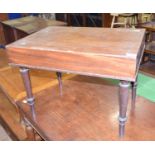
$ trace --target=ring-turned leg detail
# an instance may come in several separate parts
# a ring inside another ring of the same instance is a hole
[[[124,136],[125,130],[125,123],[127,119],[126,114],[127,110],[128,100],[129,89],[130,83],[127,81],[120,81],[119,88],[119,136],[122,137]]]
[[[29,73],[29,69],[25,68],[20,68],[21,75],[23,80],[26,91],[27,99],[27,103],[30,105],[33,118],[35,118],[35,111],[34,106],[35,100],[32,93],[32,89]]]

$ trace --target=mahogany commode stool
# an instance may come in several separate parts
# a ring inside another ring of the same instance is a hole
[[[112,79],[120,79],[119,90],[119,135],[122,137],[124,133],[126,119],[126,115],[128,100],[128,94],[130,83],[132,87],[132,109],[134,109],[135,103],[136,94],[137,76],[141,59],[144,51],[145,31],[144,29],[119,29],[101,28],[67,27],[47,27],[47,28],[15,42],[7,46],[7,53],[9,60],[10,65],[19,67],[23,78],[27,94],[27,101],[31,108],[33,116],[35,120],[35,110],[34,105],[35,101],[32,92],[31,87],[31,83],[29,75],[29,69],[33,68],[54,71],[58,72],[71,73],[90,76],[111,78]]]

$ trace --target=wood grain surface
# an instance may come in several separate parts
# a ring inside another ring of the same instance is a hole
[[[75,73],[85,75],[96,76],[100,76],[125,80],[134,81],[136,76],[137,71],[139,67],[139,63],[144,47],[144,38],[145,30],[141,29],[116,29],[104,28],[64,27],[48,27],[36,33],[22,39],[7,46],[7,52],[9,59],[10,64],[20,66],[24,66],[30,68],[38,68],[56,71]]]
[[[11,133],[13,133],[17,138],[17,139],[22,141],[26,139],[27,137],[27,136],[25,132],[24,126],[20,123],[19,114],[15,106],[12,104],[1,90],[0,88],[0,116],[4,121],[6,125],[7,123],[7,125],[11,131]]]
[[[130,108],[128,108],[128,120],[126,126],[126,133],[123,139],[119,139],[118,134],[118,108],[119,110],[118,101],[118,87],[110,84],[111,83],[106,80],[99,78],[92,78],[85,76],[76,76],[63,82],[63,96],[60,97],[59,93],[57,91],[57,86],[52,87],[40,92],[35,94],[36,102],[35,106],[36,112],[36,121],[31,117],[31,113],[29,110],[29,106],[21,101],[18,104],[22,112],[35,130],[46,140],[155,140],[155,121],[154,119],[155,115],[154,111],[155,107],[155,104],[141,97],[137,97],[136,110],[132,113],[130,112]],[[131,101],[129,99],[129,104]]]
[[[12,102],[12,103],[16,104],[17,101],[25,97],[26,95],[25,90],[21,76],[19,70],[16,68],[7,67],[0,69],[0,87],[5,93]],[[32,82],[32,89],[33,93],[36,93],[54,85],[56,85],[58,82],[57,78],[55,74],[56,73],[51,72],[36,70],[31,70],[30,74]],[[63,75],[63,80],[72,77],[68,75],[67,75]]]
[[[7,67],[8,65],[8,61],[7,56],[5,50],[1,49],[0,50],[0,69],[4,67]]]

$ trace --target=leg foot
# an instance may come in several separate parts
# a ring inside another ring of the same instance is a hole
[[[31,126],[26,120],[26,118],[24,122],[25,122],[25,129],[27,137],[27,139],[25,140],[30,141],[35,141],[35,132],[33,128]]]
[[[125,130],[125,123],[127,119],[126,117],[126,113],[127,109],[128,99],[129,85],[130,85],[128,81],[120,81],[119,88],[119,136],[122,137],[124,136]]]

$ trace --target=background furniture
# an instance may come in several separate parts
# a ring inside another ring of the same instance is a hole
[[[111,24],[111,28],[114,28],[115,26],[120,27],[122,26],[126,28],[129,27],[135,27],[135,26],[138,22],[138,14],[136,13],[119,13],[121,14],[115,13],[110,14],[113,16],[112,23]],[[121,22],[118,21],[118,17],[124,18],[123,19],[123,21]]]
[[[110,13],[56,13],[56,19],[59,20],[67,22],[69,26],[76,26],[93,27],[110,27],[112,18],[110,15]]]
[[[155,39],[154,35],[155,31],[155,22],[150,21],[152,22],[147,22],[139,25],[139,27],[144,28],[148,31],[146,32],[148,32],[146,38],[147,36],[146,41],[146,45],[145,52],[143,60],[144,59],[145,62],[145,57],[148,57],[147,61],[150,61],[151,59],[151,55],[155,55],[155,43],[154,39]]]
[[[8,44],[26,36],[33,33],[38,31],[48,26],[64,26],[67,24],[64,22],[54,20],[50,20],[37,17],[31,16],[26,16],[28,17],[18,18],[13,20],[3,21],[1,22],[1,26],[2,26],[5,38],[5,44]]]
[[[4,45],[5,44],[5,40],[2,26],[0,24],[0,45]],[[5,13],[0,13],[0,21],[3,21],[8,20],[8,15]]]

